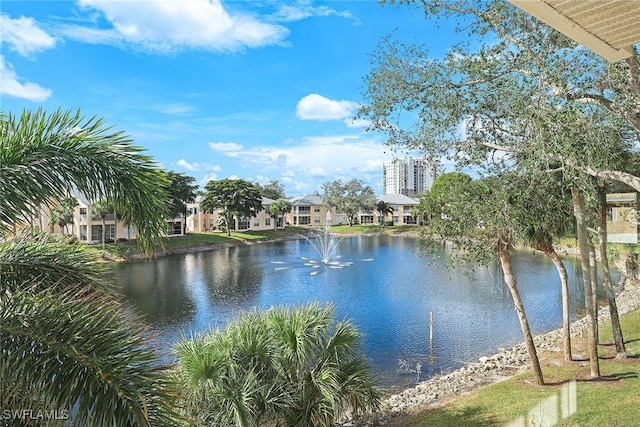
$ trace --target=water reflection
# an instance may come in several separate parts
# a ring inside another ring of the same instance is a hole
[[[301,258],[313,256],[314,248],[304,240],[225,248],[211,251],[168,257],[152,261],[114,266],[115,279],[131,304],[155,329],[160,347],[168,348],[178,336],[213,327],[222,327],[242,310],[280,305],[296,305],[311,301],[334,302],[338,319],[350,318],[363,334],[365,351],[386,385],[406,385],[416,377],[397,374],[398,359],[403,359],[411,366],[422,363],[422,379],[452,369],[523,340],[510,296],[498,265],[477,269],[471,278],[463,269],[448,270],[441,264],[416,255],[414,239],[406,237],[360,236],[340,240],[339,252],[345,257],[356,262],[347,269],[328,269],[321,274],[310,277],[309,268],[298,262]],[[561,326],[561,292],[556,270],[546,257],[525,252],[514,255],[514,265],[532,330],[539,333]],[[573,314],[582,310],[582,287],[577,264],[566,262],[570,279]],[[433,346],[429,342],[429,312],[434,315]],[[274,261],[297,267],[282,269]]]

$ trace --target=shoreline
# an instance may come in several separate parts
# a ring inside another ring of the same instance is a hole
[[[410,415],[418,411],[438,407],[462,395],[466,395],[483,387],[503,381],[530,369],[530,363],[525,343],[521,342],[508,349],[502,349],[493,355],[480,357],[478,361],[448,373],[439,375],[418,383],[414,386],[383,398],[381,410],[364,418],[362,425],[383,425],[400,416]],[[620,315],[640,309],[640,283],[628,283],[625,288],[616,298],[618,309]],[[548,332],[535,336],[534,340],[537,350],[562,352],[562,327]],[[588,329],[584,317],[570,324],[571,337],[581,335]],[[606,305],[598,310],[598,323],[602,324],[610,319],[609,309]],[[356,420],[346,419],[337,425],[346,427],[360,425]]]

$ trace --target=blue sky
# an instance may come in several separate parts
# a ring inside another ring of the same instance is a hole
[[[107,124],[125,132],[165,168],[193,176],[201,187],[210,179],[234,177],[265,183],[273,179],[282,182],[289,197],[322,190],[323,182],[359,178],[382,195],[382,162],[404,153],[393,153],[384,145],[385,135],[365,132],[364,124],[352,119],[361,101],[365,77],[371,67],[370,58],[381,38],[390,34],[397,40],[427,44],[432,55],[441,55],[452,43],[453,31],[446,27],[435,28],[417,7],[384,6],[372,1],[292,1],[142,0],[17,1],[3,0],[0,16],[1,41],[0,84],[2,111],[18,114],[25,109],[81,109],[86,116],[102,116]]]

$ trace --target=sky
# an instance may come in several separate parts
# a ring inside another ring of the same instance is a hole
[[[413,153],[395,152],[385,145],[386,135],[366,132],[366,122],[354,118],[364,98],[365,77],[371,69],[371,56],[385,35],[404,42],[425,44],[433,56],[442,55],[453,42],[454,32],[446,26],[435,27],[416,6],[383,5],[373,1],[306,1],[136,0],[20,1],[2,0],[0,15],[0,97],[3,113],[19,114],[24,110],[81,110],[86,117],[98,116],[115,129],[126,133],[164,168],[192,176],[201,188],[211,179],[240,178],[263,184],[276,179],[284,186],[287,197],[322,191],[322,183],[356,178],[371,186],[378,195],[382,194],[383,161]]]

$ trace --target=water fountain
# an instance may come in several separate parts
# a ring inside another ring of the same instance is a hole
[[[325,224],[321,229],[314,232],[309,236],[304,236],[306,240],[310,243],[320,257],[319,261],[314,259],[303,257],[306,266],[310,266],[315,269],[323,265],[332,268],[341,268],[352,265],[354,262],[342,262],[338,261],[341,256],[337,254],[337,250],[340,240],[335,237],[330,231],[331,221],[332,223],[331,213],[327,212]],[[313,270],[310,275],[318,274],[320,270]]]

